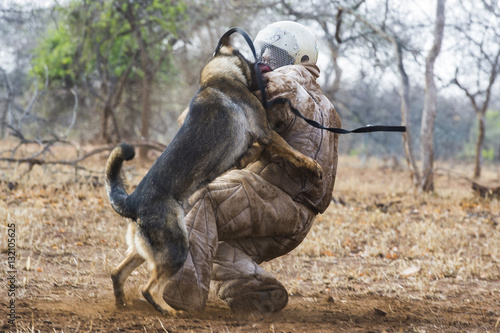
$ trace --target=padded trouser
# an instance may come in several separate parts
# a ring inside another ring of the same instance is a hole
[[[288,297],[284,286],[271,274],[260,267],[260,263],[286,254],[300,244],[312,226],[315,214],[305,206],[294,201],[285,193],[259,176],[247,170],[233,170],[194,194],[189,203],[191,208],[187,211],[185,220],[190,240],[190,251],[183,268],[170,279],[164,294],[165,299],[172,307],[188,311],[202,311],[206,305],[211,279],[217,282],[217,295],[234,310],[254,310],[266,312],[280,310],[286,305]]]

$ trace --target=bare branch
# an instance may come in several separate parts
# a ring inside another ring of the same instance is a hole
[[[458,68],[455,73],[455,78],[451,82],[458,86],[457,87],[463,91],[469,99],[476,113],[479,113],[479,107],[477,106],[476,97],[475,99],[476,94],[472,94],[469,90],[469,89],[463,86],[458,80]]]
[[[33,106],[38,96],[38,81],[36,77],[35,78],[35,91],[28,105],[21,116],[18,120],[18,128],[19,130],[22,128],[22,124],[24,120],[31,112]]]
[[[342,43],[341,34],[342,16],[343,11],[342,9],[338,9],[337,15],[336,18],[336,25],[335,36],[335,40],[340,44]],[[325,31],[325,28],[324,29]]]
[[[488,85],[483,91],[477,90],[479,91],[475,93],[471,93],[469,89],[459,82],[458,77],[458,68],[455,73],[455,78],[451,81],[459,88],[463,91],[469,99],[474,109],[477,114],[484,114],[488,108],[491,95],[492,88],[496,80],[498,73],[500,69],[500,46],[498,49],[490,68],[488,81]],[[480,107],[477,100],[477,96],[481,94],[485,94],[485,98]]]

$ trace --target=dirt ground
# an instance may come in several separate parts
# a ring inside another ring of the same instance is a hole
[[[233,314],[225,304],[211,294],[205,313],[163,317],[141,298],[139,290],[149,277],[148,269],[141,267],[132,274],[125,288],[129,303],[125,310],[115,309],[110,274],[126,251],[125,240],[126,221],[113,212],[106,199],[101,176],[82,172],[75,183],[73,170],[41,169],[21,177],[23,170],[0,170],[1,257],[0,332],[328,332],[500,332],[500,205],[497,199],[481,199],[474,196],[467,181],[457,176],[467,171],[466,167],[440,169],[436,193],[423,195],[414,193],[406,171],[388,162],[374,162],[362,165],[357,159],[343,157],[340,161],[338,179],[332,203],[326,212],[318,217],[315,225],[302,245],[290,254],[262,265],[285,284],[290,295],[288,307],[276,314]],[[146,170],[144,166],[132,163],[127,170],[129,184],[136,184]],[[8,229],[15,225],[15,262],[8,268]],[[499,173],[493,168],[482,180],[488,184],[498,183]],[[10,303],[15,300],[16,323],[9,322]],[[15,296],[9,296],[9,279],[13,274],[15,279]],[[93,162],[93,169],[98,170],[104,163],[104,156]]]

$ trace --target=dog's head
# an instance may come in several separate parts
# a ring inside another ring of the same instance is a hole
[[[221,78],[236,80],[244,84],[252,91],[258,89],[254,63],[249,61],[236,49],[231,46],[229,36],[228,36],[221,39],[214,55],[214,57],[202,70],[200,83],[203,85],[204,83],[214,79]]]

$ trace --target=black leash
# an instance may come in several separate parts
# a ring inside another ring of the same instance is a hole
[[[403,126],[397,126],[375,125],[369,125],[352,130],[348,130],[340,128],[330,127],[326,127],[319,123],[302,115],[291,103],[291,101],[285,98],[277,98],[270,101],[266,101],[266,104],[268,107],[278,103],[287,103],[294,114],[298,117],[303,119],[310,125],[317,128],[339,134],[359,133],[382,132],[405,132],[407,127]]]
[[[382,132],[406,132],[406,126],[369,125],[352,130],[347,130],[340,128],[330,127],[326,127],[315,121],[304,116],[299,110],[294,107],[289,99],[283,98],[278,98],[268,101],[266,97],[265,86],[259,66],[259,63],[253,42],[246,32],[240,28],[236,27],[229,30],[221,37],[213,55],[219,52],[224,39],[228,39],[233,33],[237,32],[243,36],[250,48],[255,59],[255,70],[257,81],[264,105],[268,108],[275,104],[282,103],[287,103],[294,114],[305,121],[310,125],[316,128],[339,134],[359,133]]]

